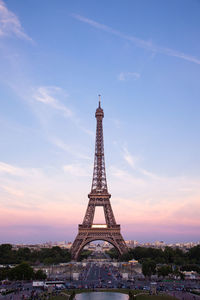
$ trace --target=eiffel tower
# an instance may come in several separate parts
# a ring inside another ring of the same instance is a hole
[[[94,160],[94,164],[93,177],[91,191],[88,196],[89,201],[85,216],[82,224],[79,225],[78,229],[78,233],[72,245],[71,250],[72,259],[77,260],[81,251],[85,245],[95,240],[103,240],[108,242],[112,244],[118,251],[120,255],[127,251],[127,247],[123,238],[120,232],[120,225],[116,224],[115,218],[112,209],[110,202],[111,194],[108,193],[105,168],[104,152],[103,135],[103,125],[102,123],[104,115],[103,109],[101,107],[101,97],[99,94],[99,105],[96,111],[95,116],[97,120],[96,133],[95,156]],[[104,212],[106,224],[93,224],[95,209],[98,205],[104,208]]]

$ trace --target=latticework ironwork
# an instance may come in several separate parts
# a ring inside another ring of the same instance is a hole
[[[84,246],[90,242],[96,240],[103,240],[107,241],[113,245],[119,252],[121,255],[127,251],[127,247],[122,236],[120,232],[120,225],[117,225],[115,219],[110,202],[110,198],[111,196],[108,192],[106,177],[105,164],[104,154],[103,131],[103,121],[104,113],[101,107],[101,102],[99,97],[99,107],[97,108],[95,116],[97,120],[96,132],[96,136],[95,153],[92,186],[90,194],[88,195],[89,201],[85,216],[83,222],[79,227],[79,231],[77,236],[71,248],[71,253],[73,259],[77,260],[80,253]],[[95,210],[95,206],[101,206],[104,208],[104,212],[106,224],[106,226],[98,228],[93,225]]]
[[[97,120],[96,133],[95,155],[94,162],[93,178],[92,183],[91,193],[98,193],[107,192],[107,187],[106,174],[105,167],[104,152],[103,131],[103,126],[102,122],[104,115],[103,109],[101,108],[101,104],[99,100],[99,107],[97,108],[95,116]]]

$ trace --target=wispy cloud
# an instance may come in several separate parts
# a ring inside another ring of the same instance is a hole
[[[1,185],[0,188],[1,188],[5,191],[10,194],[18,197],[22,197],[24,196],[24,192],[21,190],[13,188],[9,186],[7,186]]]
[[[66,173],[68,173],[73,176],[80,177],[91,176],[91,174],[89,166],[83,165],[78,163],[74,163],[72,164],[65,165],[64,164],[63,169]]]
[[[65,151],[70,154],[78,158],[82,159],[91,160],[91,157],[90,157],[86,155],[85,155],[81,152],[76,151],[71,145],[67,144],[61,140],[57,138],[52,138],[51,137],[50,142],[62,150]]]
[[[108,171],[112,188],[115,192],[116,209],[121,219],[126,223],[128,219],[132,223],[140,223],[142,219],[147,224],[164,224],[167,222],[173,224],[174,228],[179,224],[186,226],[200,225],[199,218],[199,213],[200,205],[199,201],[200,193],[200,178],[187,176],[166,176],[147,170],[139,164],[141,159],[131,154],[127,147],[122,147],[122,157],[131,168],[128,171],[125,164],[124,166],[112,165]],[[134,210],[134,220],[132,217],[132,210]],[[191,207],[195,207],[195,209],[191,209]]]
[[[2,162],[0,162],[0,173],[6,173],[11,175],[15,175],[19,176],[24,174],[23,170],[22,169],[12,165]]]
[[[40,170],[35,168],[23,168],[10,164],[4,162],[0,162],[0,175],[3,174],[5,174],[13,176],[25,177],[34,176],[36,177],[40,175]]]
[[[139,79],[141,75],[139,74],[141,73],[133,72],[121,72],[118,76],[118,80],[120,81],[135,80]]]
[[[52,109],[59,112],[66,118],[70,119],[72,123],[77,126],[80,130],[86,133],[87,135],[94,136],[94,133],[89,129],[84,126],[83,126],[81,121],[73,111],[64,104],[63,103],[68,96],[68,94],[61,88],[57,86],[41,86],[34,89],[32,87],[32,90],[34,90],[32,98],[36,101],[51,108]],[[41,118],[41,113],[37,110],[36,112],[43,122],[43,115]]]
[[[134,36],[127,35],[108,26],[97,22],[91,19],[82,16],[77,14],[73,14],[72,16],[76,19],[80,21],[98,29],[109,33],[116,36],[129,41],[133,43],[138,47],[143,48],[149,50],[153,52],[161,53],[166,55],[179,58],[196,64],[200,64],[200,59],[199,59],[195,57],[166,47],[159,46],[155,44],[151,41],[144,40],[136,37]]]
[[[50,106],[55,109],[63,112],[66,117],[72,117],[72,111],[60,102],[58,99],[60,93],[63,93],[62,89],[58,87],[52,86],[40,86],[42,87],[38,87],[34,95],[33,94],[33,98],[37,101],[47,105]]]
[[[159,179],[159,175],[158,177],[157,175],[142,168],[139,168],[140,173],[152,179]]]
[[[184,176],[168,177],[157,175],[142,169],[137,168],[129,172],[125,169],[113,165],[109,170],[112,188],[118,196],[117,203],[117,210],[123,221],[130,220],[130,222],[141,222],[141,220],[148,223],[158,223],[163,224],[166,222],[176,225],[177,224],[196,224],[200,225],[199,218],[199,213],[200,205],[199,201],[200,193],[200,178],[192,178]],[[132,217],[132,210],[134,210],[134,220]],[[191,207],[195,207],[195,209],[191,211]]]
[[[3,0],[0,0],[0,37],[11,36],[15,36],[21,39],[24,39],[33,42],[33,40],[25,33],[23,28],[18,17],[6,7],[6,5]]]
[[[62,197],[67,202],[66,194],[71,196],[71,185],[74,179],[74,176],[72,176],[72,170],[74,165],[74,174],[80,174],[80,176],[84,176],[90,168],[90,164],[86,163],[82,163],[76,162],[77,163],[57,167],[50,165],[43,168],[39,168],[23,167],[10,164],[4,162],[0,162],[0,206],[5,206],[16,205],[21,198],[21,202],[27,202],[34,207],[41,204],[41,200],[43,199],[43,202],[50,203],[56,197],[58,201],[62,201]],[[70,173],[71,170],[71,175],[67,176],[63,171]]]
[[[143,178],[140,178],[123,169],[116,166],[112,166],[109,168],[109,172],[111,175],[111,179],[112,181],[114,177],[115,178],[121,182],[120,186],[118,188],[123,186],[125,184],[129,185],[129,187],[128,191],[130,191],[130,186],[137,186],[138,188],[140,187],[144,187],[145,183],[145,182]]]
[[[123,149],[123,157],[128,164],[132,167],[135,167],[136,162],[138,161],[138,157],[136,157],[132,155],[131,154],[125,146]]]

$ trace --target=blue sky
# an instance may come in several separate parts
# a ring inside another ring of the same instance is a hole
[[[116,219],[121,225],[125,239],[179,241],[198,240],[200,227],[200,167],[199,115],[200,73],[200,2],[196,0],[147,1],[56,1],[50,0],[10,1],[0,0],[0,187],[1,227],[0,232],[3,242],[30,242],[50,240],[73,240],[77,230],[77,224],[81,222],[87,206],[87,195],[91,188],[95,132],[95,120],[94,115],[100,92],[105,115],[104,124],[105,153],[108,185],[112,196],[111,200]]]

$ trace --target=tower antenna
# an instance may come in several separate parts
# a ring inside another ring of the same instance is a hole
[[[101,95],[99,93],[98,97],[99,95],[99,109],[101,106]]]

